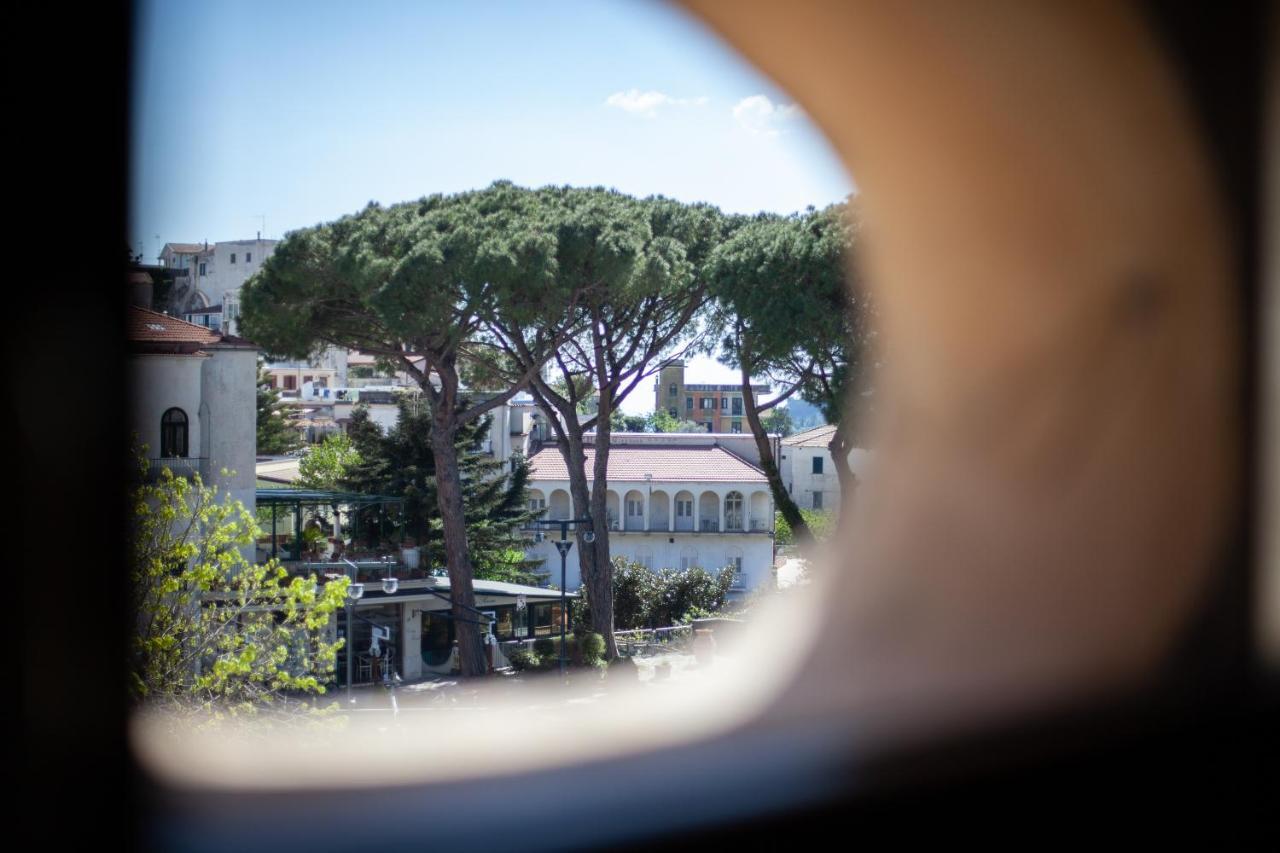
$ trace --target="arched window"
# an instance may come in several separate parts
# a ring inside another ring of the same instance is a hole
[[[743,509],[744,501],[742,493],[736,491],[728,492],[725,501],[726,530],[743,530]]]
[[[161,458],[183,458],[188,456],[188,418],[185,412],[178,408],[171,408],[162,415],[161,430],[160,454]]]

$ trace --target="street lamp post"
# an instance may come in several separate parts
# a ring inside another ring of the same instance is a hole
[[[566,561],[573,544],[567,537],[568,525],[585,525],[586,529],[583,534],[584,543],[593,543],[595,539],[591,518],[588,516],[581,519],[559,520],[539,520],[534,523],[549,525],[560,525],[560,539],[554,543],[560,555],[561,561],[561,612],[559,668],[561,677],[566,676],[567,662],[567,624],[568,618],[566,580]]]
[[[355,703],[352,692],[354,639],[353,630],[353,614],[355,602],[363,596],[364,588],[363,583],[351,583],[347,589],[346,616],[346,669],[347,697],[348,703]]]

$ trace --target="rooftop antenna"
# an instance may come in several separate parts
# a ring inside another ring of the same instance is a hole
[[[261,228],[258,232],[258,240],[262,240],[262,234],[266,231],[265,216],[264,214],[260,214],[255,217],[261,219]]]

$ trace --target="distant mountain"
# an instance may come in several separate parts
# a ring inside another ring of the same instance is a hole
[[[784,403],[791,416],[793,427],[796,432],[827,424],[819,408],[802,400],[793,397]]]

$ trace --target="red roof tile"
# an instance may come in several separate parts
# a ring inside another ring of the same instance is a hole
[[[138,342],[179,343],[210,344],[219,342],[223,336],[205,327],[164,314],[135,306],[131,306],[128,321],[128,340]]]
[[[836,428],[834,425],[823,425],[806,430],[783,439],[781,443],[786,446],[807,447],[828,447]]]
[[[127,324],[127,338],[133,351],[143,352],[177,354],[192,354],[202,349],[211,347],[219,349],[257,349],[256,345],[239,337],[221,334],[198,324],[192,323],[164,314],[135,306],[130,306]]]
[[[720,447],[702,446],[635,445],[610,447],[607,477],[609,481],[643,481],[646,474],[651,474],[653,482],[768,482],[763,472],[740,457]],[[568,468],[559,450],[553,447],[542,449],[530,458],[531,480],[568,480]],[[594,448],[585,448],[586,468],[589,473],[594,465]]]

